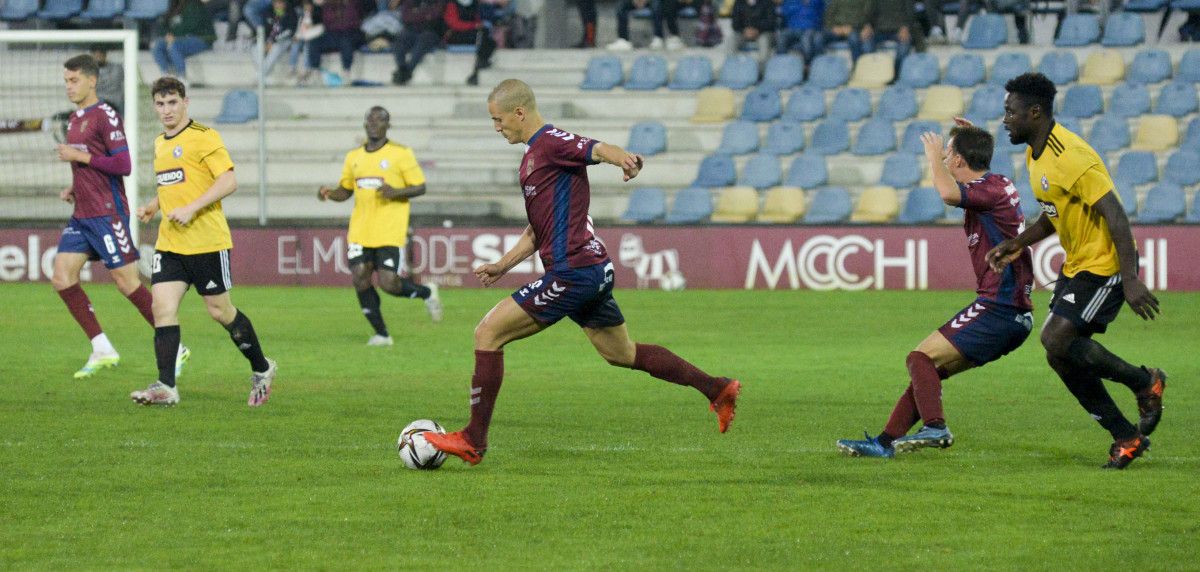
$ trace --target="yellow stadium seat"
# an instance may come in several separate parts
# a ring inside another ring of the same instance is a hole
[[[795,222],[803,216],[806,210],[806,198],[803,190],[796,187],[779,186],[770,188],[766,192],[762,211],[756,219],[761,222],[786,224]]]
[[[1179,126],[1176,118],[1166,115],[1144,115],[1141,119],[1131,148],[1139,150],[1160,151],[1167,151],[1179,145]]]
[[[1084,64],[1079,82],[1084,84],[1105,85],[1111,85],[1115,84],[1124,78],[1126,65],[1121,53],[1112,49],[1100,49],[1089,54]]]
[[[964,113],[964,103],[962,91],[959,87],[947,85],[934,85],[927,90],[919,111],[919,118],[941,121],[948,121]]]
[[[897,193],[894,188],[887,186],[873,186],[865,189],[860,196],[856,207],[851,217],[851,222],[880,223],[893,221],[898,215],[900,207]]]
[[[733,119],[736,115],[736,105],[734,92],[730,89],[723,87],[709,87],[700,91],[697,96],[695,113],[690,120],[694,123],[721,123]]]
[[[849,83],[850,87],[873,88],[882,88],[891,83],[894,78],[895,70],[893,53],[888,52],[875,52],[877,53],[866,54],[860,57],[855,64],[853,75]]]
[[[750,221],[758,213],[759,205],[759,198],[758,193],[753,187],[743,186],[725,187],[720,193],[710,221],[717,223],[742,223]]]

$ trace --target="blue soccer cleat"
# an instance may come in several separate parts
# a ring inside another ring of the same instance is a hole
[[[866,457],[893,458],[895,454],[895,449],[890,446],[886,447],[880,443],[877,437],[873,437],[864,431],[865,440],[855,440],[843,439],[837,441],[837,446],[840,451],[849,456],[856,457]]]
[[[935,448],[948,448],[953,444],[954,438],[948,428],[937,428],[925,426],[915,434],[896,439],[893,444],[896,451],[902,453],[908,453],[920,448],[930,447]]]

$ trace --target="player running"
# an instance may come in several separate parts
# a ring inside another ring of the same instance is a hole
[[[500,83],[488,96],[488,107],[495,129],[511,144],[523,143],[527,145],[518,173],[529,222],[517,243],[495,263],[480,265],[474,272],[484,286],[490,286],[521,262],[537,251],[548,273],[501,300],[485,315],[475,330],[475,371],[471,381],[470,422],[463,430],[447,434],[425,433],[430,444],[473,465],[480,462],[487,449],[488,427],[503,378],[503,347],[510,342],[532,336],[567,316],[581,327],[600,355],[612,365],[640,370],[672,383],[690,386],[702,392],[718,416],[719,430],[725,433],[733,419],[741,384],[733,379],[712,377],[663,347],[631,342],[623,316],[613,296],[614,268],[603,243],[595,236],[589,215],[590,191],[586,167],[603,161],[622,168],[625,182],[637,176],[643,165],[643,158],[620,148],[554,128],[541,118],[532,89],[521,80],[509,79]]]
[[[122,177],[131,173],[131,163],[121,118],[118,112],[98,98],[96,89],[99,72],[97,62],[89,55],[79,55],[65,61],[63,75],[67,97],[77,108],[69,117],[65,144],[57,145],[57,159],[71,164],[73,184],[59,195],[66,202],[75,204],[73,214],[63,231],[54,260],[52,284],[77,322],[91,341],[92,352],[84,366],[73,375],[75,379],[89,378],[100,370],[118,365],[120,356],[100,326],[88,297],[80,285],[80,271],[87,262],[97,260],[102,261],[119,289],[137,308],[150,325],[154,325],[151,294],[141,283],[136,262],[140,256],[130,233],[130,213]],[[174,362],[175,375],[179,375],[191,352],[181,345]]]
[[[252,372],[248,406],[257,407],[268,401],[277,369],[275,361],[265,358],[251,321],[232,304],[228,290],[232,287],[230,268],[231,235],[220,200],[236,191],[234,165],[219,134],[215,130],[190,120],[185,86],[175,77],[163,77],[154,82],[151,93],[155,109],[165,131],[154,140],[157,197],[138,210],[139,221],[149,222],[161,208],[164,216],[159,228],[151,282],[154,296],[155,339],[154,343],[160,377],[145,389],[131,392],[131,400],[146,405],[173,405],[180,401],[173,368],[169,367],[172,351],[181,339],[178,315],[180,301],[191,285],[203,298],[208,314],[228,331],[234,343],[250,363]]]
[[[1167,375],[1160,369],[1134,366],[1117,357],[1091,337],[1105,331],[1118,314],[1124,300],[1143,320],[1153,320],[1159,311],[1159,302],[1138,277],[1138,255],[1126,215],[1104,162],[1084,140],[1054,121],[1052,109],[1057,88],[1041,73],[1026,73],[1007,82],[1004,123],[1013,144],[1027,144],[1026,162],[1034,194],[1045,214],[1018,236],[1000,243],[987,254],[987,260],[997,272],[1017,258],[1028,247],[1056,233],[1066,254],[1050,304],[1051,312],[1040,335],[1049,363],[1081,405],[1115,439],[1103,468],[1122,469],[1150,448],[1149,436],[1161,421],[1163,396]],[[1122,383],[1135,394],[1140,417],[1136,427],[1125,418],[1101,382],[1102,378]]]
[[[414,283],[407,270],[406,247],[410,213],[410,199],[426,194],[425,177],[410,148],[391,141],[386,137],[391,115],[383,107],[374,106],[367,113],[363,124],[368,139],[364,145],[346,153],[339,187],[322,186],[318,193],[319,200],[345,201],[353,196],[355,201],[348,232],[348,255],[353,283],[363,313],[376,333],[367,342],[367,346],[392,346],[393,342],[380,311],[380,298],[373,285],[373,275],[377,274],[380,287],[392,296],[422,299],[433,321],[441,322],[442,309],[436,283],[426,286]]]
[[[1030,298],[1033,282],[1032,258],[1028,248],[1022,249],[1011,264],[1002,270],[990,268],[984,257],[991,247],[1018,235],[1025,225],[1016,188],[1011,181],[1002,175],[989,172],[994,142],[990,134],[978,127],[954,127],[944,148],[941,136],[926,132],[922,137],[935,188],[946,204],[959,207],[965,211],[964,227],[968,249],[977,281],[977,298],[957,315],[928,336],[906,359],[911,382],[895,406],[883,431],[877,436],[859,440],[838,440],[837,448],[848,455],[891,458],[897,452],[908,452],[923,447],[947,448],[955,439],[946,424],[941,400],[942,380],[971,368],[985,365],[1018,348],[1028,337],[1032,327],[1032,306]],[[925,424],[913,435],[905,436],[919,419]]]

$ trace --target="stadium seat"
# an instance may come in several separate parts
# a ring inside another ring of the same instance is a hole
[[[1125,64],[1121,53],[1113,49],[1106,48],[1091,52],[1085,62],[1079,82],[1100,85],[1112,85],[1123,79],[1125,72]]]
[[[1178,123],[1174,117],[1163,115],[1143,115],[1140,120],[1134,140],[1130,146],[1134,149],[1156,151],[1166,151],[1177,146],[1179,140]]]
[[[972,53],[962,53],[952,56],[947,64],[945,73],[941,83],[965,88],[974,86],[983,82],[985,78],[985,68],[983,60],[980,56]]]
[[[236,89],[228,91],[223,99],[220,113],[215,119],[215,123],[245,123],[258,118],[258,95],[253,91],[241,89]]]
[[[823,117],[826,111],[825,94],[823,90],[817,87],[805,84],[793,92],[789,98],[783,117],[786,120],[802,122],[811,121]]]
[[[652,156],[664,152],[667,145],[667,133],[665,125],[661,122],[652,120],[636,123],[631,129],[626,150],[630,152],[648,156]]]
[[[821,189],[815,193],[804,217],[804,223],[809,224],[839,224],[845,222],[850,217],[853,207],[851,196],[843,187],[828,187]]]
[[[1200,193],[1193,194],[1192,207],[1185,218],[1185,222],[1193,224],[1200,223],[1200,197]]]
[[[936,56],[929,53],[913,53],[904,59],[901,65],[900,76],[898,83],[913,88],[925,88],[937,82],[940,76],[939,64]]]
[[[1186,208],[1186,198],[1182,188],[1170,182],[1162,182],[1147,191],[1144,202],[1138,214],[1138,222],[1152,224],[1173,222],[1184,215]]]
[[[896,188],[910,188],[919,183],[923,174],[924,155],[915,155],[901,151],[889,156],[884,162],[879,183]]]
[[[993,133],[994,143],[994,151],[998,152],[1003,149],[1006,153],[1016,153],[1024,150],[1025,146],[1024,144],[1015,145],[1011,143],[1007,132],[1004,127],[1003,123],[998,124]],[[1063,123],[1062,118],[1056,118],[1056,121],[1061,124]]]
[[[657,55],[644,55],[636,58],[631,68],[629,76],[624,85],[624,89],[643,91],[657,89],[666,85],[668,77],[666,59]]]
[[[1100,39],[1100,25],[1099,18],[1094,14],[1076,13],[1067,15],[1062,22],[1058,36],[1053,43],[1057,47],[1080,47],[1095,43]]]
[[[868,223],[883,223],[890,222],[896,218],[900,209],[898,195],[895,189],[888,186],[879,185],[868,187],[863,190],[851,217],[851,222]]]
[[[727,155],[743,155],[758,151],[760,143],[760,134],[758,124],[752,121],[738,120],[726,124],[723,130],[721,140],[716,152]]]
[[[886,89],[882,94],[879,100],[876,116],[895,121],[901,121],[909,119],[916,115],[918,109],[915,91],[909,87],[897,84]]]
[[[1031,60],[1027,54],[1019,52],[1006,52],[998,55],[992,65],[989,83],[1003,87],[1007,81],[1031,70],[1032,66]]]
[[[1005,90],[1000,86],[992,85],[985,85],[975,90],[972,96],[970,105],[967,111],[967,118],[983,118],[989,120],[1000,119],[1004,114],[1004,101],[1006,94]]]
[[[804,148],[805,142],[804,124],[784,119],[771,124],[767,132],[765,145],[761,148],[763,152],[778,155],[789,155],[800,152]]]
[[[1038,71],[1056,84],[1063,85],[1074,83],[1078,77],[1078,62],[1074,53],[1069,51],[1058,51],[1045,54],[1039,63]]]
[[[164,15],[168,10],[168,0],[128,0],[124,17],[136,20],[154,20]]]
[[[773,55],[767,62],[765,66],[762,79],[759,87],[766,87],[778,90],[789,89],[803,82],[804,60],[793,54]]]
[[[936,190],[930,187],[920,187],[911,190],[906,197],[903,208],[899,214],[897,221],[902,224],[926,224],[935,222],[944,217],[945,213],[945,203]]]
[[[1096,85],[1072,85],[1066,92],[1061,101],[1058,117],[1089,118],[1102,113],[1104,104],[1102,90]]]
[[[1150,183],[1158,180],[1158,167],[1154,154],[1148,151],[1128,151],[1119,158],[1115,174],[1115,178],[1124,180],[1135,185]]]
[[[1125,118],[1111,115],[1104,115],[1092,122],[1091,131],[1087,140],[1096,151],[1100,153],[1112,152],[1129,147],[1131,140],[1129,125]]]
[[[735,117],[735,96],[732,90],[726,87],[708,87],[699,91],[697,96],[696,109],[690,121],[694,123],[722,123]]]
[[[622,64],[619,58],[609,55],[593,56],[588,62],[583,81],[580,85],[580,89],[589,90],[610,90],[621,84],[623,80]],[[138,0],[130,0],[135,2]]]
[[[1187,50],[1180,59],[1177,76],[1177,80],[1188,82],[1200,82],[1200,49],[1194,49]]]
[[[850,67],[845,58],[832,54],[823,54],[814,58],[810,66],[808,84],[824,89],[834,89],[846,84],[850,75]]]
[[[654,222],[662,218],[666,211],[666,200],[664,190],[657,188],[635,188],[631,194],[625,212],[619,217],[623,220],[642,224]]]
[[[866,88],[871,89],[884,87],[891,83],[895,76],[895,68],[894,55],[889,52],[876,52],[862,55],[855,63],[852,76],[849,83],[850,87]]]
[[[926,132],[930,131],[941,134],[942,130],[940,123],[933,121],[924,121],[918,120],[909,123],[904,132],[901,141],[900,150],[912,154],[924,155],[924,145],[921,140],[921,135]]]
[[[830,118],[846,121],[859,121],[871,115],[871,99],[870,94],[867,90],[860,88],[846,88],[841,90],[836,94],[829,113]]]
[[[942,121],[948,121],[963,114],[964,110],[963,96],[961,89],[955,86],[937,85],[929,88],[926,92],[918,114],[918,118]]]
[[[83,4],[82,0],[45,0],[43,7],[37,13],[38,19],[55,21],[66,20],[78,15],[83,10]]]
[[[1026,227],[1034,221],[1040,216],[1042,212],[1040,204],[1036,199],[1030,185],[1029,177],[1026,175],[1017,177],[1013,182],[1018,191],[1018,195],[1022,212],[1026,220]]]
[[[853,154],[863,156],[881,155],[893,151],[896,145],[896,132],[893,124],[890,120],[882,118],[872,118],[864,123],[860,128],[856,136],[853,146]]]
[[[994,49],[1006,43],[1008,39],[1007,35],[1008,31],[1004,15],[994,14],[975,14],[967,23],[967,30],[963,40],[963,47],[970,49]]]
[[[759,211],[759,198],[758,193],[754,188],[746,186],[735,186],[722,189],[718,196],[716,204],[710,219],[713,223],[744,223],[753,219]]]
[[[1193,118],[1189,123],[1184,140],[1180,145],[1182,149],[1200,152],[1200,118]]]
[[[1121,201],[1123,209],[1127,217],[1131,220],[1135,219],[1138,208],[1138,202],[1135,184],[1131,181],[1123,179],[1119,176],[1113,180],[1117,193]]]
[[[761,153],[752,156],[745,164],[738,182],[739,185],[752,187],[759,190],[779,185],[782,179],[782,170],[779,157],[773,154]]]
[[[1188,150],[1179,150],[1172,154],[1168,159],[1165,167],[1164,178],[1168,181],[1185,187],[1189,187],[1200,184],[1200,152]]]
[[[803,190],[796,187],[778,186],[767,190],[765,194],[762,210],[757,217],[757,221],[766,223],[785,224],[794,223],[802,217],[806,210],[806,198]]]
[[[39,0],[7,0],[0,5],[0,20],[7,21],[20,21],[32,18],[39,9]]]
[[[714,82],[712,62],[706,56],[688,56],[679,60],[676,66],[670,82],[667,87],[672,90],[697,90],[707,87]]]
[[[1128,0],[1124,3],[1123,10],[1127,12],[1149,13],[1158,12],[1162,10],[1168,6],[1170,0]]]
[[[716,85],[732,89],[745,89],[758,83],[759,77],[759,70],[758,63],[752,56],[741,54],[735,54],[727,57],[722,65]]]
[[[125,0],[90,0],[87,4],[86,9],[79,14],[79,19],[92,21],[99,20],[110,20],[116,18],[124,12],[125,8]]]
[[[762,86],[754,89],[745,96],[741,118],[750,121],[772,121],[779,118],[782,112],[782,102],[779,91],[773,88]]]
[[[1122,117],[1134,117],[1149,113],[1151,105],[1150,95],[1147,87],[1143,84],[1122,83],[1116,86],[1110,94],[1109,103],[1109,113]]]
[[[1159,95],[1154,107],[1154,113],[1169,115],[1176,117],[1182,117],[1196,112],[1200,104],[1197,95],[1196,87],[1194,83],[1173,82],[1166,85],[1160,90]]]
[[[828,175],[825,157],[819,154],[811,153],[804,153],[797,156],[792,162],[789,168],[788,177],[785,183],[786,186],[797,187],[805,189],[811,189],[825,185],[828,181]]]
[[[666,216],[665,222],[672,224],[684,224],[706,222],[711,215],[713,208],[711,191],[707,188],[692,187],[681,191],[675,194],[670,210]]]
[[[1170,79],[1172,72],[1172,66],[1169,54],[1165,50],[1157,49],[1149,49],[1138,52],[1128,70],[1127,81],[1134,83],[1150,84],[1157,83]]]
[[[810,151],[825,155],[838,154],[849,149],[850,142],[849,131],[847,123],[841,120],[830,118],[819,123],[814,130],[810,147]]]
[[[736,166],[731,156],[719,154],[714,154],[704,158],[699,166],[697,176],[692,185],[693,187],[714,188],[734,185],[736,178]]]
[[[1126,47],[1140,45],[1145,39],[1145,33],[1143,20],[1141,16],[1131,13],[1117,12],[1109,15],[1105,25],[1101,44],[1106,47]]]
[[[1077,118],[1069,117],[1056,118],[1056,123],[1075,134],[1079,135],[1083,134],[1081,121]]]

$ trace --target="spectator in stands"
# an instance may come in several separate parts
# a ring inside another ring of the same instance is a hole
[[[165,36],[155,41],[151,49],[153,57],[161,72],[164,76],[173,74],[187,82],[186,58],[210,49],[216,38],[212,17],[202,0],[173,0],[165,16],[167,27]]]
[[[769,56],[778,25],[778,18],[776,12],[778,0],[735,0],[732,11],[731,25],[735,35],[733,44],[735,51],[740,51],[757,48],[761,60],[765,60]]]
[[[782,21],[777,43],[777,53],[785,54],[794,49],[800,52],[807,65],[815,55],[819,36],[822,32],[822,20],[825,7],[825,0],[782,0],[779,10]]]
[[[449,0],[446,4],[443,16],[446,29],[444,40],[446,45],[463,45],[476,43],[477,37],[477,32],[481,25],[479,1],[474,0]]]
[[[829,0],[826,6],[823,18],[823,33],[817,37],[817,44],[814,51],[816,55],[823,53],[825,48],[830,42],[845,41],[848,45],[853,60],[857,60],[862,52],[862,44],[861,33],[868,20],[871,0]]]
[[[879,46],[886,42],[893,42],[895,46],[895,74],[898,78],[901,63],[912,49],[916,27],[914,0],[871,0],[867,24],[862,28],[863,53],[872,53]]]
[[[297,52],[294,38],[299,25],[300,15],[299,10],[290,4],[289,0],[272,0],[271,9],[264,20],[265,34],[265,56],[262,62],[262,74],[268,77],[280,58],[286,53]],[[296,58],[293,57],[293,75]]]
[[[480,9],[480,24],[477,32],[475,61],[472,73],[467,80],[467,85],[478,85],[478,74],[480,70],[491,67],[491,58],[498,45],[493,36],[499,22],[509,14],[509,0],[483,0]]]
[[[445,28],[444,16],[446,9],[445,0],[394,0],[394,4],[400,7],[404,26],[394,47],[396,67],[392,80],[393,84],[404,85],[411,80],[413,72],[425,56],[440,44]]]
[[[1012,13],[1018,33],[1018,39],[1021,44],[1029,44],[1028,14],[1030,10],[1030,0],[961,0],[959,4],[959,9],[957,17],[958,28],[965,33],[965,25],[969,16],[977,11],[981,6],[994,13]],[[1074,9],[1068,9],[1068,12],[1073,13]],[[1057,37],[1057,27],[1054,35]],[[1063,18],[1059,18],[1060,25]],[[1073,0],[1076,5],[1078,0]]]
[[[321,69],[320,64],[322,55],[329,52],[337,51],[340,55],[341,73],[334,85],[348,81],[356,52],[363,42],[362,33],[360,29],[364,16],[367,11],[360,0],[325,0],[321,6],[321,21],[325,32],[309,42],[307,57],[308,63],[308,74]]]
[[[575,48],[594,48],[596,39],[597,12],[595,0],[577,0],[577,5],[580,15],[582,30],[582,38],[580,42],[574,45]]]
[[[107,46],[100,44],[95,44],[88,50],[98,66],[97,93],[99,99],[106,102],[119,113],[123,113],[124,91],[124,75],[122,66],[107,64]]]
[[[621,0],[617,10],[618,32],[619,38],[607,46],[608,50],[621,51],[632,50],[633,46],[629,39],[629,22],[632,12],[649,7],[652,18],[654,37],[649,46],[652,50],[665,48],[672,50],[681,49],[684,45],[679,37],[678,18],[678,0]]]

